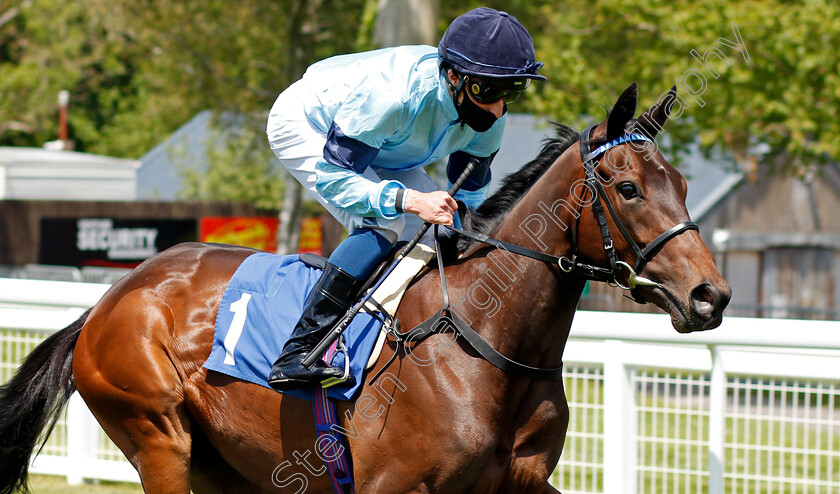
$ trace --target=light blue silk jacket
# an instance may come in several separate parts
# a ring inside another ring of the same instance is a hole
[[[330,203],[360,216],[394,217],[398,214],[395,208],[396,190],[405,186],[397,181],[374,182],[360,174],[369,166],[373,169],[404,170],[425,166],[458,151],[481,159],[483,169],[472,175],[479,177],[468,181],[456,197],[474,208],[485,199],[490,178],[489,167],[493,155],[499,149],[506,120],[505,114],[486,132],[477,133],[468,126],[456,122],[458,115],[439,65],[436,48],[429,46],[404,46],[328,58],[309,67],[301,80],[307,91],[303,102],[306,114],[312,125],[329,136],[324,158],[316,167],[317,180],[316,189]]]

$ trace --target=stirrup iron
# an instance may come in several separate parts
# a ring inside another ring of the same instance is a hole
[[[349,353],[345,344],[343,334],[339,339],[337,345],[337,351],[344,354],[344,372],[342,376],[338,378],[330,378],[326,379],[320,383],[321,387],[325,389],[346,382],[350,376],[350,360]]]

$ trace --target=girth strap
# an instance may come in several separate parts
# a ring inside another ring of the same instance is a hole
[[[328,397],[328,392],[326,388],[319,386],[312,390],[313,396],[312,402],[317,434],[319,438],[327,438],[327,444],[332,444],[324,458],[329,472],[329,477],[335,494],[356,494],[350,453],[345,440],[334,430],[333,426],[338,424],[339,415],[334,400]],[[324,357],[330,362],[337,349],[337,341],[331,345]]]

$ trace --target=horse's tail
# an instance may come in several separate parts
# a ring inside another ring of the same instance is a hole
[[[0,494],[11,494],[17,491],[28,492],[27,479],[30,459],[37,445],[39,452],[56,423],[75,388],[72,376],[73,351],[90,309],[76,321],[64,329],[50,336],[30,353],[12,379],[0,387],[0,466]]]

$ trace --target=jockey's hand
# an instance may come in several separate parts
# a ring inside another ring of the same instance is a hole
[[[452,226],[454,213],[459,208],[456,202],[446,191],[436,191],[425,193],[410,189],[406,189],[404,199],[404,210],[417,215],[425,222],[435,224],[448,225]]]

